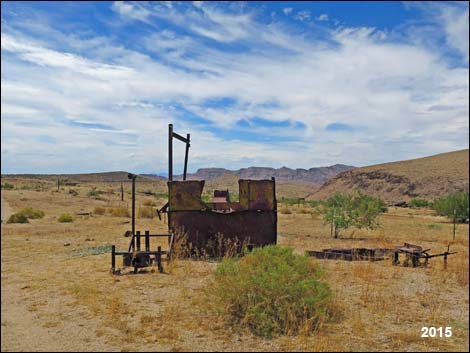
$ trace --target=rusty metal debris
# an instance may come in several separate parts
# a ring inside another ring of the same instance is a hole
[[[377,261],[384,260],[390,257],[394,250],[395,249],[377,248],[373,249],[363,248],[339,249],[336,249],[325,249],[322,251],[307,251],[308,255],[321,259],[337,259],[349,261],[362,261],[360,260]]]
[[[458,252],[450,252],[450,245],[448,245],[447,251],[437,254],[429,254],[430,249],[423,249],[421,246],[408,243],[404,243],[403,246],[396,247],[394,251],[393,264],[396,265],[400,264],[399,258],[400,254],[405,254],[405,259],[403,263],[404,266],[409,266],[410,262],[412,267],[423,266],[427,266],[430,258],[444,256],[444,268],[448,267],[447,266],[447,259],[448,255],[452,255]],[[424,258],[424,262],[420,261]]]
[[[307,255],[321,259],[334,259],[350,261],[359,261],[361,260],[376,261],[384,260],[393,257],[392,263],[395,265],[400,265],[399,256],[404,254],[405,258],[402,265],[415,267],[420,266],[427,266],[430,258],[444,256],[444,266],[446,269],[447,263],[447,256],[457,253],[455,252],[450,252],[449,245],[446,252],[435,254],[429,254],[430,249],[424,249],[420,246],[407,243],[402,246],[398,246],[392,249],[386,248],[376,248],[372,249],[364,248],[338,249],[325,249],[322,251],[307,251]]]

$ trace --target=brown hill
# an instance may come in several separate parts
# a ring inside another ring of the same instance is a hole
[[[378,196],[391,203],[406,202],[413,198],[422,198],[430,200],[457,191],[469,190],[469,150],[466,149],[417,159],[388,163],[353,169],[339,174],[325,183],[318,191],[310,194],[309,199],[324,199],[335,192],[345,192],[357,190],[370,195]]]

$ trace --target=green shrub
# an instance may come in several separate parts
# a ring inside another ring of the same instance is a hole
[[[308,257],[295,255],[292,249],[272,245],[261,248],[256,248],[249,254],[239,259],[231,258],[224,259],[218,266],[215,272],[215,279],[206,292],[210,303],[215,311],[225,317],[230,323],[248,328],[253,334],[265,337],[270,337],[281,334],[297,334],[301,329],[310,332],[318,327],[330,314],[330,305],[331,291],[327,284],[321,280],[321,271]]]
[[[341,230],[351,227],[371,229],[376,229],[379,225],[377,217],[380,213],[387,212],[387,208],[384,201],[380,199],[359,193],[355,195],[342,193],[336,193],[323,203],[322,212],[324,215],[324,222],[330,224],[334,238],[338,238]]]
[[[106,211],[107,210],[103,207],[95,207],[93,211],[93,214],[98,215],[104,215]]]
[[[30,207],[28,207],[21,210],[20,213],[24,214],[28,219],[36,219],[43,218],[45,214],[44,212],[40,210],[36,210]]]
[[[444,197],[439,198],[434,200],[432,208],[436,211],[437,215],[446,216],[451,219],[453,219],[455,209],[455,217],[457,222],[466,222],[469,218],[469,192],[457,192]]]
[[[14,189],[14,185],[7,182],[3,183],[5,184],[1,184],[1,188],[6,190],[10,190]]]
[[[73,219],[71,215],[67,214],[61,214],[58,219],[58,222],[65,223],[73,222]]]
[[[7,221],[7,223],[29,223],[28,218],[24,214],[20,212],[21,213],[12,214]]]
[[[429,206],[429,202],[428,201],[424,199],[414,198],[409,203],[410,207],[414,208],[427,207]]]

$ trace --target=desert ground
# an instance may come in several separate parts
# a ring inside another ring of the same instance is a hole
[[[338,314],[311,335],[284,336],[267,339],[256,337],[241,329],[229,326],[212,312],[204,291],[217,265],[214,261],[176,260],[161,273],[148,269],[135,274],[125,270],[119,277],[110,274],[110,256],[106,246],[113,243],[120,249],[126,249],[130,240],[122,235],[130,228],[130,218],[94,213],[95,207],[112,208],[130,206],[130,197],[126,190],[124,202],[116,185],[81,183],[77,186],[61,186],[58,192],[55,183],[1,178],[15,185],[15,190],[2,190],[1,260],[1,351],[292,351],[469,351],[469,243],[468,224],[457,225],[456,240],[452,242],[452,225],[446,218],[435,216],[430,209],[391,208],[380,217],[381,228],[371,231],[349,229],[338,239],[331,239],[329,226],[307,205],[279,205],[279,210],[289,209],[291,213],[278,212],[278,245],[292,247],[299,253],[331,247],[393,247],[407,242],[419,244],[435,253],[445,251],[450,241],[452,251],[459,252],[449,257],[448,267],[444,270],[442,257],[431,259],[428,268],[393,266],[389,260],[375,262],[310,259],[323,267],[326,280],[334,292],[334,305]],[[6,224],[9,214],[30,206],[45,212],[44,218],[31,220],[26,224]],[[452,338],[421,338],[422,326],[452,327]],[[164,232],[168,229],[165,220],[137,218],[137,229]],[[166,200],[138,192],[137,207],[153,200],[160,207]],[[92,188],[111,190],[97,198],[87,195]],[[63,212],[73,216],[72,223],[59,223],[57,219]],[[69,189],[74,189],[78,195],[71,194]]]

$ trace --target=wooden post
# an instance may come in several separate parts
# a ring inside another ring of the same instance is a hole
[[[57,183],[57,191],[59,192],[60,183],[60,179],[58,176]]]
[[[140,251],[141,249],[141,232],[139,231],[136,232],[137,244],[137,251]]]
[[[121,181],[121,201],[124,201],[124,195],[123,184]]]
[[[447,268],[447,252],[444,256],[444,270],[448,269]]]

